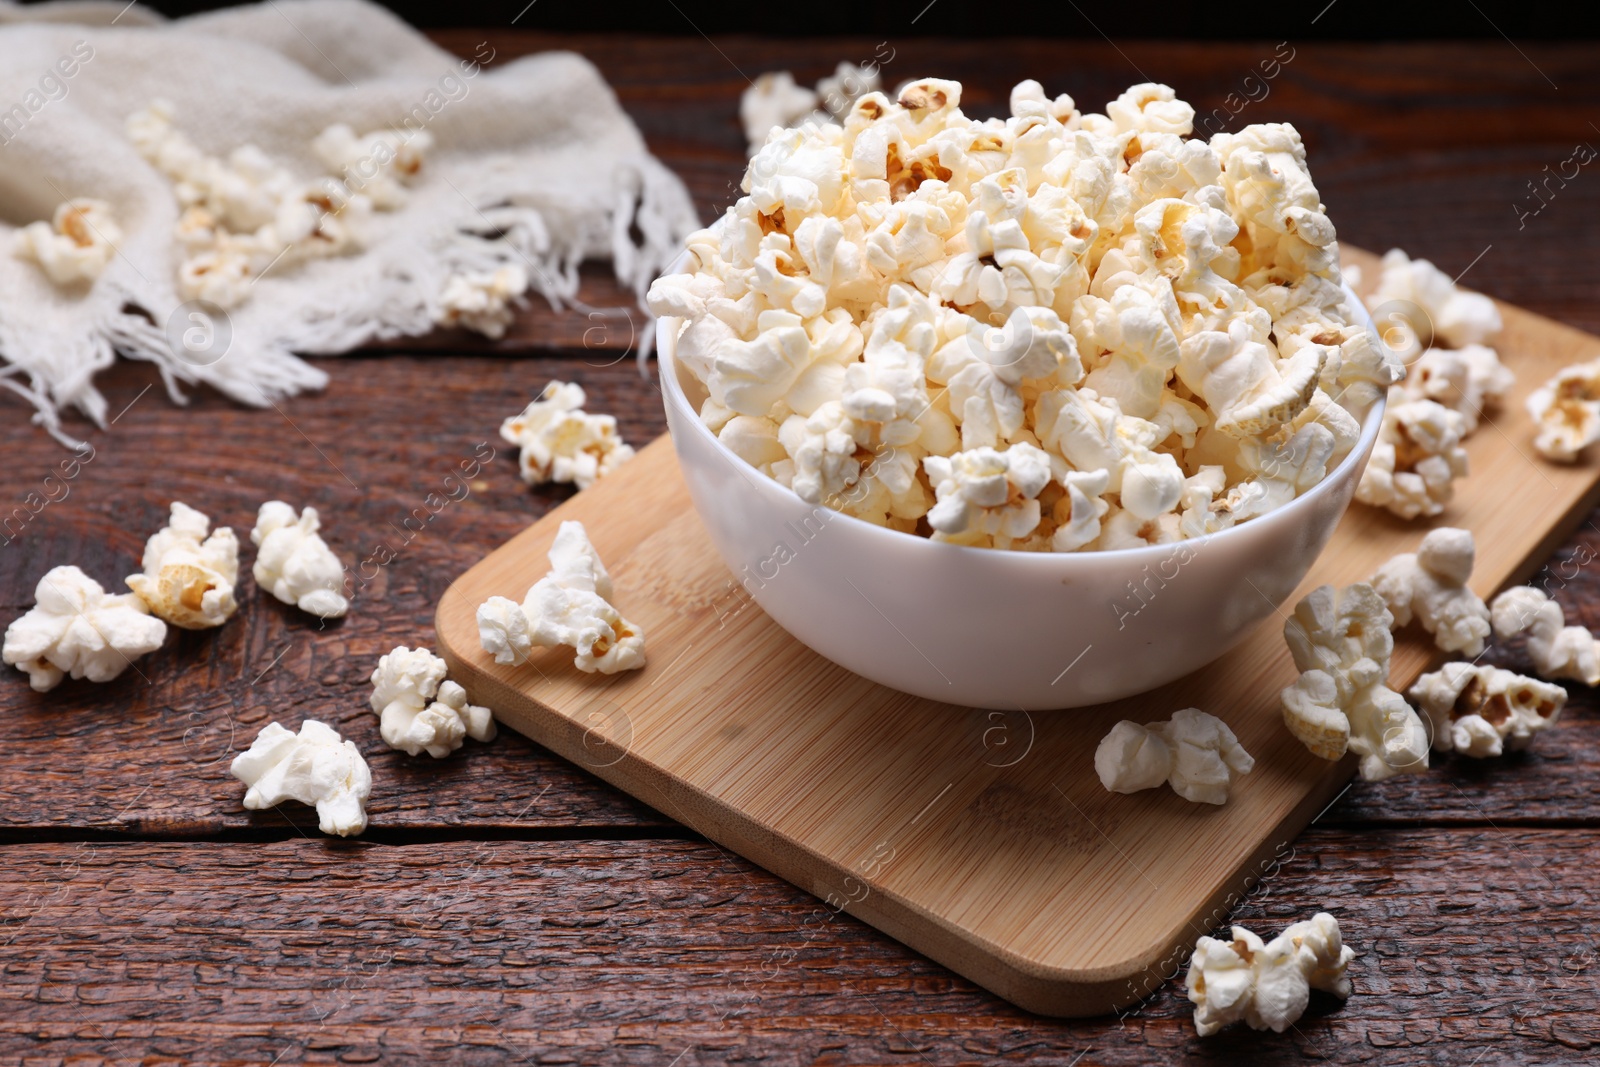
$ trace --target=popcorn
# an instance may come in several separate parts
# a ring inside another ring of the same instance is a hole
[[[286,268],[304,260],[342,254],[362,248],[363,221],[374,207],[371,197],[351,189],[369,185],[389,207],[397,203],[398,188],[387,175],[389,170],[416,170],[427,133],[409,143],[392,133],[378,133],[357,141],[347,127],[332,127],[313,143],[313,151],[339,159],[336,168],[351,181],[324,178],[303,182],[250,143],[237,147],[225,158],[208,156],[174,126],[174,110],[169,102],[158,100],[126,119],[125,132],[141,155],[171,180],[181,215],[174,234],[185,253],[178,267],[178,290],[185,300],[203,300],[228,308],[246,300],[255,281],[280,263]],[[364,172],[375,165],[379,170],[369,178]],[[342,130],[351,138],[347,143],[337,131]]]
[[[249,810],[268,809],[288,799],[315,806],[321,832],[345,837],[362,833],[368,824],[364,806],[371,793],[371,773],[354,742],[342,740],[337,731],[316,720],[304,720],[297,735],[273,721],[262,728],[249,749],[235,757],[229,771],[248,787],[242,805]]]
[[[1401,249],[1391,249],[1383,256],[1379,284],[1369,303],[1375,309],[1381,308],[1404,321],[1423,348],[1442,341],[1442,347],[1457,349],[1490,341],[1501,331],[1502,323],[1498,309],[1490,298],[1458,289],[1451,278],[1426,259],[1411,260]]]
[[[962,114],[960,83],[926,78],[902,86],[897,99],[866,91],[829,121],[794,123],[816,104],[789,80],[773,77],[746,96],[746,119],[763,99],[789,97],[782,119],[766,117],[738,199],[713,225],[689,237],[690,269],[655,281],[647,302],[676,334],[675,360],[705,388],[701,419],[741,457],[803,498],[897,530],[1005,550],[1078,551],[1140,546],[1204,535],[1272,511],[1314,486],[1355,447],[1364,414],[1404,372],[1356,319],[1341,289],[1335,235],[1307,169],[1301,138],[1290,126],[1254,126],[1206,140],[1192,138],[1193,110],[1164,85],[1135,85],[1096,116],[1028,81],[1013,89],[1010,118],[977,122]],[[1044,453],[1045,481],[1008,479],[996,460],[1022,446]],[[1388,495],[1431,496],[1403,448],[1391,461]],[[1008,503],[981,505],[1006,484]]]
[[[51,223],[33,222],[16,231],[13,250],[19,257],[37,262],[53,283],[62,286],[94,281],[111,261],[122,235],[106,202],[87,198],[76,198],[63,203],[55,209]]]
[[[1453,497],[1453,482],[1468,473],[1468,457],[1460,443],[1467,430],[1462,415],[1430,399],[1390,404],[1385,411],[1379,435],[1355,493],[1357,501],[1386,508],[1399,517],[1409,519],[1440,514]]]
[[[51,690],[67,676],[106,683],[118,677],[135,659],[159,648],[166,637],[165,623],[149,615],[143,601],[136,594],[108,595],[100,585],[75,566],[58,566],[43,575],[35,591],[36,606],[10,623],[6,630],[0,658],[28,674],[31,687],[40,693]]]
[[[615,417],[608,415],[591,415],[582,410],[587,398],[582,386],[553,380],[520,414],[506,419],[499,430],[503,439],[520,448],[519,466],[523,480],[533,486],[548,482],[573,483],[583,490],[636,453],[617,436]]]
[[[1375,781],[1427,767],[1427,735],[1421,720],[1400,695],[1386,686],[1393,646],[1391,613],[1372,585],[1356,583],[1337,591],[1329,584],[1314,590],[1297,604],[1293,615],[1285,624],[1284,634],[1300,678],[1281,692],[1286,727],[1316,756],[1335,761],[1351,750],[1361,756],[1360,773],[1365,780]]]
[[[1230,942],[1203,936],[1197,942],[1186,977],[1187,996],[1196,1007],[1194,1018],[1197,1034],[1208,1037],[1231,1023],[1243,1021],[1255,1030],[1285,1031],[1302,1015],[1309,1002],[1310,989],[1318,989],[1347,1000],[1352,991],[1346,968],[1356,953],[1344,944],[1337,920],[1327,913],[1318,913],[1310,920],[1293,923],[1269,943],[1247,929],[1234,925]]]
[[[547,648],[565,645],[576,649],[575,666],[587,673],[613,674],[644,667],[644,635],[638,627],[622,618],[610,602],[613,594],[611,579],[579,522],[563,521],[548,555],[553,569],[530,588],[521,606],[503,597],[492,597],[476,611],[481,643],[498,663],[519,665],[526,662],[532,647]]]
[[[1235,777],[1252,771],[1255,763],[1223,720],[1193,708],[1175,712],[1170,720],[1144,726],[1125,720],[1117,723],[1096,748],[1095,770],[1105,788],[1112,792],[1131,793],[1169,783],[1177,794],[1190,802],[1224,805]]]
[[[1501,363],[1495,349],[1473,343],[1459,350],[1430,348],[1416,359],[1400,389],[1407,400],[1433,400],[1458,413],[1463,419],[1463,435],[1475,431],[1483,411],[1498,406],[1515,382],[1514,373]]]
[[[1482,652],[1491,628],[1489,607],[1466,584],[1474,564],[1475,548],[1470,531],[1442,526],[1427,533],[1417,552],[1397,555],[1381,566],[1370,583],[1386,603],[1393,617],[1392,626],[1397,629],[1415,619],[1432,634],[1439,649],[1475,658]]]
[[[423,751],[438,759],[460,748],[468,736],[480,741],[491,741],[497,733],[489,709],[468,704],[464,688],[445,679],[446,663],[423,647],[415,650],[400,646],[381,658],[371,677],[374,690],[369,703],[380,716],[380,732],[384,742],[415,757]]]
[[[1533,446],[1545,457],[1558,462],[1575,462],[1583,448],[1600,439],[1600,360],[1565,367],[1541,387],[1530,394],[1526,401],[1527,410],[1539,427]]]
[[[1451,661],[1437,671],[1421,676],[1407,694],[1429,716],[1433,727],[1433,748],[1443,752],[1456,751],[1465,756],[1480,758],[1500,756],[1504,749],[1519,750],[1527,747],[1534,733],[1553,725],[1568,697],[1560,686],[1524,677],[1496,667]]]
[[[739,109],[741,122],[752,154],[764,143],[772,129],[792,127],[817,110],[820,102],[817,93],[797,85],[791,73],[787,71],[761,73],[741,95]]]
[[[341,593],[345,582],[343,565],[319,534],[320,522],[316,509],[309,506],[297,514],[291,505],[281,501],[269,501],[260,507],[250,540],[259,549],[252,571],[257,584],[282,602],[298,606],[302,611],[324,618],[340,618],[349,610],[349,600]]]
[[[441,295],[442,308],[436,320],[442,325],[450,326],[459,325],[495,339],[501,338],[514,318],[514,304],[528,288],[529,281],[525,270],[517,264],[510,264],[489,272],[473,272],[451,275]]]
[[[1049,457],[1042,449],[1020,442],[1002,452],[986,447],[945,457],[929,456],[922,461],[934,486],[938,502],[927,514],[927,520],[936,532],[935,539],[960,540],[960,535],[989,536],[1013,540],[1024,538],[1038,526],[1042,511],[1037,497],[1051,478]]]
[[[351,189],[361,191],[377,210],[395,210],[405,205],[407,196],[403,183],[413,178],[421,171],[426,153],[432,147],[433,139],[430,133],[420,130],[404,135],[394,130],[376,131],[358,137],[347,124],[336,124],[326,128],[312,143],[312,149],[321,161]]]
[[[1509,588],[1495,598],[1490,609],[1491,624],[1496,635],[1505,640],[1525,633],[1527,651],[1537,673],[1544,677],[1573,679],[1590,686],[1600,684],[1600,642],[1583,626],[1565,626],[1563,610],[1542,590],[1529,586]]]
[[[148,538],[142,560],[143,573],[127,578],[127,585],[156,616],[184,629],[200,629],[221,626],[238,608],[234,593],[238,569],[238,542],[231,528],[221,527],[209,534],[210,518],[180,502],[171,503],[169,525]]]

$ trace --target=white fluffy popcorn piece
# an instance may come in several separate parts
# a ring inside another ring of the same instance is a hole
[[[378,210],[395,210],[405,205],[407,198],[405,184],[421,173],[426,154],[433,144],[432,135],[425,130],[411,131],[404,135],[395,130],[381,130],[358,136],[347,124],[336,124],[328,127],[312,141],[312,148],[320,160],[351,189],[363,193]]]
[[[1339,590],[1328,584],[1317,588],[1298,602],[1283,631],[1300,679],[1281,692],[1285,726],[1316,756],[1335,761],[1351,750],[1361,757],[1360,771],[1364,780],[1375,781],[1427,768],[1428,744],[1425,726],[1402,696],[1386,686],[1393,648],[1392,616],[1384,601],[1369,583],[1356,583]]]
[[[399,646],[381,658],[370,679],[375,689],[369,703],[380,716],[380,732],[384,742],[415,757],[424,751],[438,759],[460,748],[468,736],[480,741],[493,740],[496,730],[489,709],[469,704],[463,687],[445,679],[446,663],[426,649]]]
[[[1541,455],[1558,462],[1575,462],[1584,448],[1600,439],[1600,359],[1565,367],[1526,399],[1526,408],[1539,428],[1533,445]]]
[[[583,410],[587,397],[581,386],[553,380],[522,412],[503,421],[500,432],[503,439],[520,448],[519,467],[524,481],[533,486],[551,482],[576,484],[579,489],[588,488],[598,478],[614,470],[636,453],[617,434],[615,417],[608,415],[592,415]]]
[[[1368,305],[1381,310],[1384,316],[1394,315],[1406,321],[1421,346],[1437,345],[1457,349],[1490,341],[1501,331],[1502,323],[1498,309],[1489,297],[1459,289],[1451,278],[1426,259],[1411,260],[1401,249],[1391,249],[1384,255],[1379,283]]]
[[[51,222],[33,222],[16,231],[14,249],[17,256],[37,262],[53,283],[64,287],[94,281],[100,275],[116,253],[116,246],[123,236],[107,202],[88,198],[77,198],[62,203],[55,209]]]
[[[1020,442],[1001,452],[988,447],[957,453],[949,457],[930,456],[922,460],[939,501],[927,514],[928,523],[941,535],[958,541],[962,535],[985,535],[1016,539],[1024,538],[1038,526],[1042,512],[1037,496],[1051,480],[1049,456],[1040,448]]]
[[[1460,444],[1467,430],[1462,415],[1430,399],[1389,404],[1386,409],[1378,437],[1355,494],[1357,500],[1373,506],[1382,506],[1403,519],[1437,516],[1453,498],[1455,481],[1468,474],[1468,456]]]
[[[760,73],[741,94],[739,110],[741,121],[752,155],[760,148],[773,128],[786,128],[795,125],[816,111],[821,104],[818,93],[798,85],[789,71]]]
[[[1442,650],[1474,658],[1481,654],[1491,630],[1489,607],[1467,584],[1475,561],[1475,547],[1470,531],[1442,526],[1427,533],[1416,553],[1397,554],[1379,568],[1370,583],[1387,604],[1396,630],[1415,620],[1434,636],[1436,645]]]
[[[501,664],[524,664],[533,648],[574,647],[576,667],[587,673],[613,674],[645,666],[644,633],[620,615],[612,604],[612,581],[580,522],[564,521],[548,553],[552,570],[529,589],[521,605],[504,597],[491,597],[476,612],[482,646]]]
[[[1600,683],[1600,643],[1585,626],[1566,626],[1563,610],[1542,590],[1529,585],[1506,589],[1493,600],[1490,610],[1491,624],[1496,635],[1505,640],[1525,633],[1528,654],[1538,674],[1549,679],[1573,679],[1591,687]]]
[[[1229,727],[1219,718],[1192,708],[1175,712],[1170,720],[1145,726],[1126,720],[1117,723],[1098,746],[1093,761],[1102,784],[1111,792],[1131,793],[1169,783],[1178,795],[1194,803],[1225,804],[1235,778],[1254,769],[1254,759],[1244,750]]]
[[[127,585],[146,605],[153,614],[186,630],[221,626],[236,610],[235,588],[238,574],[238,541],[230,527],[220,527],[211,533],[209,517],[179,501],[171,503],[169,524],[148,539],[141,562],[143,573],[128,577]]]
[[[349,602],[342,592],[345,582],[344,568],[337,556],[319,534],[320,520],[316,508],[308,506],[298,513],[285,501],[269,501],[260,507],[250,539],[258,550],[252,571],[257,584],[279,600],[321,618],[339,618],[348,612]]]
[[[27,673],[31,687],[42,693],[55,687],[67,676],[98,682],[110,682],[131,666],[133,660],[159,648],[166,637],[166,624],[149,614],[144,602],[134,594],[108,595],[96,581],[74,566],[59,566],[44,574],[35,590],[35,607],[11,622],[4,635],[3,662]]]
[[[1533,734],[1553,726],[1566,701],[1568,693],[1559,686],[1495,667],[1464,662],[1449,662],[1439,670],[1420,677],[1407,694],[1430,719],[1433,727],[1433,748],[1475,758],[1498,757],[1505,750],[1519,750],[1528,747]]]
[[[321,832],[345,837],[362,833],[368,824],[364,806],[371,793],[371,772],[353,741],[342,740],[337,731],[319,721],[307,719],[296,734],[271,721],[258,734],[250,748],[233,759],[230,772],[248,787],[242,805],[249,810],[269,809],[288,799],[316,807]]]
[[[440,297],[441,308],[436,320],[443,326],[458,325],[495,339],[501,338],[514,318],[516,304],[528,288],[529,280],[526,272],[519,264],[509,264],[493,270],[450,275]]]
[[[1514,373],[1500,361],[1496,350],[1483,345],[1473,344],[1458,350],[1430,348],[1414,361],[1400,390],[1407,400],[1432,400],[1456,412],[1462,417],[1464,434],[1475,431],[1485,411],[1498,407],[1515,383]]]
[[[1195,1007],[1194,1021],[1198,1035],[1207,1037],[1235,1022],[1244,1022],[1253,1029],[1282,1033],[1298,1020],[1308,1006],[1310,990],[1317,989],[1347,1000],[1352,991],[1346,968],[1356,953],[1344,943],[1338,921],[1326,913],[1317,913],[1312,919],[1291,924],[1279,936],[1265,943],[1255,933],[1236,925],[1228,941],[1203,936],[1197,942],[1186,977],[1186,994]]]
[[[817,105],[789,79],[772,77],[746,96],[747,111],[788,96],[783,129],[763,115],[740,199],[709,227],[688,237],[687,270],[656,280],[647,302],[675,333],[674,360],[699,385],[701,419],[731,450],[802,498],[900,531],[989,548],[1042,551],[1100,551],[1197,537],[1270,512],[1320,482],[1354,447],[1364,413],[1404,372],[1358,321],[1340,283],[1335,235],[1309,172],[1300,135],[1289,125],[1255,125],[1207,140],[1193,137],[1193,109],[1165,85],[1134,85],[1096,116],[1028,81],[1013,89],[1009,118],[976,121],[961,111],[961,84],[927,77],[902,86],[894,98],[867,91],[830,121],[803,113]],[[1010,480],[1007,505],[973,505],[974,494],[999,492],[995,456],[1026,446],[1046,454],[1050,476],[1040,489]],[[1417,487],[1402,463],[1401,493]]]

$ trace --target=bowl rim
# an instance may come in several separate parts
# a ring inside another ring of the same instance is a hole
[[[1187,547],[1193,551],[1218,539],[1245,535],[1263,525],[1294,519],[1297,512],[1311,510],[1313,502],[1331,491],[1352,464],[1363,462],[1381,427],[1387,403],[1387,389],[1370,405],[1360,435],[1348,454],[1313,487],[1277,509],[1224,530],[1171,542],[1132,548],[1064,552],[1002,550],[980,546],[951,544],[875,524],[832,508],[832,519],[844,519],[868,538],[892,538],[886,545],[913,543],[929,546],[935,551],[957,551],[984,559],[1020,559],[1029,557],[1050,562],[1028,563],[1021,566],[1089,566],[1094,561],[1123,562],[1166,559]],[[658,370],[663,395],[693,426],[695,432],[726,460],[745,469],[769,489],[776,490],[803,507],[827,507],[802,500],[792,489],[769,477],[722,444],[689,403],[678,377],[676,345],[684,318],[660,317],[655,322]],[[1347,299],[1357,311],[1357,317],[1370,332],[1376,330],[1369,313],[1347,281],[1340,280]],[[687,250],[666,273],[679,273],[688,257]]]

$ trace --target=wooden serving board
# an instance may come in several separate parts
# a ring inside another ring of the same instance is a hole
[[[1180,967],[1197,937],[1211,932],[1353,775],[1355,759],[1332,764],[1312,756],[1282,727],[1277,693],[1296,676],[1281,635],[1281,612],[1219,662],[1155,692],[1106,706],[1048,713],[982,711],[940,704],[877,687],[810,652],[764,615],[731,580],[692,508],[669,441],[663,436],[619,470],[556,509],[461,576],[440,601],[436,627],[452,676],[504,723],[820,898],[819,917],[843,909],[1024,1008],[1049,1015],[1082,1016],[1113,1012],[1138,1000]],[[1474,587],[1485,597],[1529,575],[1599,498],[1595,463],[1563,468],[1537,458],[1522,399],[1561,365],[1600,356],[1600,339],[1505,305],[1501,355],[1519,376],[1514,396],[1469,439],[1472,473],[1437,524],[1466,526],[1478,537]],[[478,644],[474,608],[492,594],[517,598],[549,568],[544,554],[565,519],[582,520],[615,579],[615,603],[647,633],[648,667],[612,679],[577,672],[566,649],[541,653],[523,667],[496,666]],[[1091,767],[1097,742],[1117,720],[1155,721],[1190,705],[1221,715],[1258,762],[1222,808],[1187,803],[1165,788],[1128,796],[1105,792]],[[1302,589],[1363,579],[1394,553],[1413,550],[1427,526],[1354,504]],[[1398,636],[1390,685],[1404,690],[1436,658],[1425,634],[1410,629]],[[1340,911],[1341,900],[1301,901],[1297,912]],[[1373,284],[1375,258],[1348,250]],[[960,606],[929,604],[957,625]]]

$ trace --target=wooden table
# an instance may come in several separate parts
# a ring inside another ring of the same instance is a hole
[[[640,444],[664,429],[655,391],[585,316],[533,311],[499,344],[443,335],[325,362],[333,385],[286,405],[287,418],[200,394],[182,411],[168,403],[150,367],[123,363],[101,378],[117,418],[70,489],[0,547],[0,617],[20,614],[49,566],[76,562],[108,584],[135,570],[143,542],[176,497],[246,530],[260,501],[276,495],[322,508],[331,542],[350,560],[393,550],[344,622],[324,627],[243,583],[240,615],[219,632],[180,634],[116,683],[33,694],[15,671],[0,679],[0,1062],[196,1057],[206,1061],[640,1063],[1094,1063],[1209,1062],[1556,1063],[1583,1060],[1600,1041],[1600,813],[1590,785],[1600,760],[1600,701],[1577,689],[1561,726],[1527,754],[1489,762],[1445,759],[1429,774],[1352,788],[1323,815],[1232,917],[1265,933],[1320,908],[1336,913],[1359,952],[1349,1004],[1322,1001],[1286,1036],[1239,1032],[1198,1040],[1178,976],[1125,1018],[1058,1022],[1028,1016],[512,734],[434,762],[388,751],[366,702],[373,663],[392,646],[430,641],[434,603],[451,579],[569,492],[524,487],[495,427],[553,376],[578,382]],[[1591,45],[1297,45],[1268,92],[1231,121],[1293,120],[1306,137],[1318,183],[1343,238],[1378,251],[1396,243],[1497,296],[1599,333],[1600,175],[1550,182],[1539,215],[1530,190],[1585,141],[1600,145],[1600,68]],[[735,105],[746,74],[788,66],[809,83],[842,58],[868,59],[879,42],[541,37],[494,31],[441,37],[464,54],[488,36],[500,54],[571,47],[596,61],[661,158],[686,179],[706,219],[733,197],[743,158]],[[934,73],[963,80],[970,112],[999,112],[1012,79],[1029,74],[1095,108],[1144,74],[1171,83],[1204,114],[1220,106],[1279,45],[909,41],[892,41],[891,79]],[[359,744],[373,768],[372,827],[357,841],[323,839],[308,808],[247,814],[227,763],[269,719],[323,718]],[[18,505],[66,455],[0,393],[0,515]],[[1588,522],[1540,575],[1572,618],[1600,628],[1600,527]],[[462,499],[408,538],[402,522],[481,441],[499,450]],[[620,299],[597,271],[587,289],[595,300]],[[1492,650],[1491,662],[1527,668],[1516,647]]]

